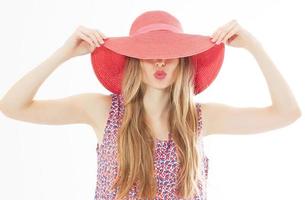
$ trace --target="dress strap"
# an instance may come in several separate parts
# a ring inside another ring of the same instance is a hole
[[[202,117],[202,113],[201,104],[200,103],[196,103],[196,105],[198,116],[198,127],[197,131],[198,129],[198,134],[200,134],[201,130],[203,127]]]
[[[111,94],[110,94],[112,101],[110,110],[108,114],[108,117],[106,126],[104,134],[104,138],[110,138],[115,136],[116,132],[115,132],[118,126],[119,119],[120,115],[120,103],[118,94],[113,93]]]
[[[112,141],[112,139],[115,135],[115,130],[117,126],[118,110],[118,98],[116,94],[112,93],[111,95],[110,93],[111,99],[111,104],[110,109],[107,115],[107,119],[106,124],[104,131],[103,140],[98,142],[96,150],[98,150],[100,145],[104,143],[105,144],[109,144],[109,141]]]
[[[120,124],[123,117],[124,109],[124,99],[122,94],[120,92],[119,94],[115,94],[117,97],[118,115],[118,119],[119,119],[118,123]]]

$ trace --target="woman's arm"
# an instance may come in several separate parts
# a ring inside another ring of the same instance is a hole
[[[264,76],[268,86],[272,101],[272,105],[260,108],[256,107],[252,107],[240,108],[218,103],[208,103],[202,104],[203,114],[203,118],[206,123],[207,134],[224,133],[236,134],[241,133],[258,133],[286,126],[296,120],[301,116],[301,111],[288,85],[262,46],[250,33],[243,29],[234,20],[233,22],[222,28],[218,33],[214,34],[214,41],[222,41],[236,47],[242,47],[249,51],[255,58]],[[233,35],[236,39],[232,40]]]
[[[297,102],[294,96],[287,83],[266,52],[262,46],[258,44],[256,44],[249,47],[248,50],[254,57],[263,74],[267,84],[270,94],[272,102],[271,108],[275,113],[286,115],[284,114],[295,113],[298,117],[301,113],[301,112]]]
[[[103,42],[101,35],[98,37],[92,38],[93,33],[97,33],[83,27],[79,27],[65,43],[64,45],[59,48],[50,56],[15,83],[1,100],[1,111],[7,116],[15,119],[37,123],[52,124],[81,123],[93,124],[92,118],[89,113],[93,110],[92,105],[98,101],[106,101],[106,95],[92,94],[81,94],[55,100],[35,100],[33,99],[39,88],[52,72],[60,66],[64,62],[73,57],[85,54],[92,52],[99,43],[102,44]]]
[[[2,105],[2,110],[10,112],[10,111],[23,109],[28,106],[33,102],[33,99],[39,88],[42,84],[54,70],[58,68],[61,64],[71,58],[67,53],[67,51],[62,47],[55,51],[55,52],[36,67],[30,71],[13,85],[7,92],[5,96],[1,99]]]

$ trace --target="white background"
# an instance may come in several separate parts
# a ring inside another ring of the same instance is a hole
[[[178,18],[182,24],[185,32],[211,35],[217,28],[233,19],[250,32],[260,41],[289,85],[303,111],[305,99],[304,92],[304,20],[305,16],[302,1],[291,0],[287,1],[264,0],[248,1],[243,0],[217,1],[166,1],[162,0],[144,1],[139,0],[111,1],[76,1],[50,0],[0,1],[0,41],[0,98],[4,96],[5,92],[18,80],[55,51],[79,25],[100,29],[106,36],[128,36],[130,26],[135,17],[147,10],[160,9],[170,12]],[[30,123],[15,120],[0,114],[0,199],[7,200],[88,200],[94,198],[96,175],[96,138],[91,127],[79,124],[54,126]],[[209,200],[304,200],[305,179],[304,144],[304,117],[301,117],[291,125],[275,130],[253,135],[213,135],[205,138],[205,152],[210,159],[209,172],[208,195]],[[218,102],[238,106],[265,106],[271,103],[270,95],[263,75],[253,56],[247,50],[227,46],[223,66],[213,84],[196,98],[200,102]],[[66,61],[50,75],[37,92],[35,99],[54,99],[80,93],[95,92],[110,94],[97,80],[91,67],[89,54]]]

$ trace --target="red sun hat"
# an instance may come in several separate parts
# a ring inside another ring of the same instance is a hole
[[[125,64],[126,56],[141,59],[169,59],[190,56],[192,64],[196,68],[194,80],[194,94],[196,95],[206,89],[213,81],[216,77],[222,65],[224,57],[224,51],[225,47],[223,43],[217,44],[212,42],[210,36],[184,33],[182,26],[178,19],[166,11],[158,10],[144,12],[135,19],[131,26],[129,36],[117,37],[109,37],[104,40],[104,44],[96,48],[91,54],[91,63],[96,76],[102,85],[111,92],[117,94],[121,93],[121,85],[123,77],[123,68]]]

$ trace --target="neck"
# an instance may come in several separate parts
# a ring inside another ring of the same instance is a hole
[[[143,99],[144,108],[149,117],[155,119],[165,119],[168,115],[168,108],[169,98],[169,94],[170,93],[159,90],[152,88],[147,88],[146,92]]]

